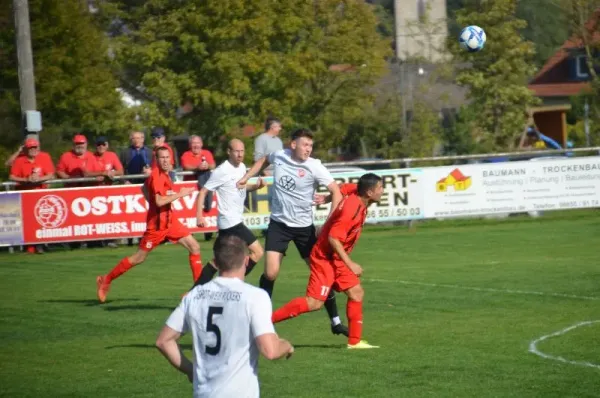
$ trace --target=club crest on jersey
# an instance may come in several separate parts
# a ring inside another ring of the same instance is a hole
[[[301,179],[302,178],[304,177],[306,173],[304,169],[298,169],[298,175]]]

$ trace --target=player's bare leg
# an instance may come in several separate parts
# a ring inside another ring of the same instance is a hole
[[[363,315],[363,306],[364,290],[360,284],[359,284],[346,290],[345,292],[348,297],[347,308],[347,315],[349,326],[348,349],[358,349],[379,348],[378,346],[374,346],[361,339],[362,335]]]
[[[97,284],[97,296],[100,303],[104,303],[109,290],[111,282],[135,266],[144,262],[149,252],[139,249],[132,255],[124,258],[106,275],[98,276],[96,280]]]
[[[305,297],[297,297],[273,312],[272,317],[272,322],[275,323],[281,322],[291,318],[296,317],[304,313],[309,312],[316,311],[322,308],[325,302],[325,301],[320,300],[307,296]]]
[[[250,257],[248,265],[246,269],[246,276],[250,273],[263,256],[264,255],[264,251],[261,245],[258,240],[257,240],[248,246],[250,253],[249,257]]]
[[[336,301],[335,291],[332,289],[330,289],[326,300],[324,303],[327,313],[331,322],[331,330],[333,334],[337,335],[341,334],[348,337],[348,328],[342,324],[339,314]],[[310,269],[310,258],[305,258],[304,260]]]
[[[260,278],[259,286],[268,293],[271,298],[275,281],[278,275],[281,263],[283,258],[283,254],[275,251],[267,251],[265,259],[265,268],[263,273]]]
[[[200,251],[200,245],[193,236],[190,234],[182,238],[177,242],[187,249],[189,253],[189,263],[191,271],[192,271],[193,281],[197,281],[200,276],[202,272],[202,265]]]

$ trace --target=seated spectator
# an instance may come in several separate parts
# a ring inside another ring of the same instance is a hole
[[[10,171],[10,180],[17,182],[16,189],[20,190],[41,189],[47,188],[47,184],[44,184],[45,181],[55,178],[55,169],[51,158],[48,153],[43,152],[39,150],[39,141],[34,138],[27,138],[23,146],[24,148],[23,156],[17,156],[12,165]],[[43,253],[43,245],[26,246],[27,253]]]
[[[153,159],[153,153],[151,149],[144,145],[145,138],[143,133],[138,131],[130,133],[130,146],[122,150],[120,156],[120,160],[126,175],[139,174],[145,174],[147,177],[151,172],[151,168],[150,166]],[[143,179],[132,179],[125,181],[128,183],[138,184],[142,183],[146,180],[142,178]]]
[[[65,153],[61,156],[57,168],[57,174],[59,178],[64,179],[85,177],[88,170],[92,170],[95,165],[95,159],[91,152],[87,151],[87,139],[84,135],[78,134],[73,137],[73,146],[72,150]],[[69,183],[65,183],[65,187],[78,187],[92,185],[89,183],[75,183],[71,182]]]
[[[116,153],[109,151],[109,144],[106,137],[101,136],[96,138],[95,142],[96,150],[94,153],[95,162],[93,167],[88,169],[85,176],[97,176],[99,181],[96,185],[111,185],[115,176],[121,176],[124,172],[123,167]]]

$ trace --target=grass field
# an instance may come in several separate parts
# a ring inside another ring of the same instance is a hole
[[[367,227],[353,255],[364,268],[365,303],[364,336],[369,342],[382,346],[380,350],[346,351],[344,338],[331,335],[325,312],[309,314],[277,325],[278,333],[296,345],[296,354],[290,361],[261,361],[260,376],[263,397],[600,397],[600,323],[587,324],[536,344],[538,351],[570,361],[588,361],[587,366],[546,359],[528,352],[531,341],[585,321],[600,320],[600,211],[575,212],[548,214],[538,219],[514,218],[498,221],[453,221],[420,223],[414,232],[402,227]],[[107,304],[97,305],[95,297],[95,276],[108,270],[132,248],[79,250],[49,253],[43,256],[0,253],[0,395],[10,397],[191,397],[191,385],[165,361],[154,347],[155,336],[191,281],[185,249],[168,244],[157,249],[147,261],[114,283]],[[304,292],[308,270],[291,249],[273,293],[275,307]],[[182,338],[187,353],[191,356],[189,336]],[[250,283],[257,283],[260,269],[250,276]],[[345,314],[345,299],[338,295],[341,312]],[[202,244],[206,254],[210,245]]]

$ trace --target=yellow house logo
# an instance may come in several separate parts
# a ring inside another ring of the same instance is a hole
[[[470,187],[472,182],[471,177],[464,176],[459,169],[454,169],[448,176],[441,179],[436,183],[436,192],[446,192],[448,189],[448,187],[453,187],[454,191],[462,191],[466,190]]]

